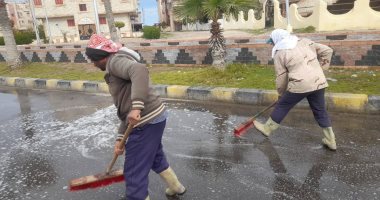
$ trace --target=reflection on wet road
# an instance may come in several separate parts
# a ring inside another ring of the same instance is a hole
[[[337,137],[338,152],[331,152],[321,146],[322,132],[315,122],[309,110],[293,110],[279,128],[269,139],[261,136],[256,130],[252,129],[241,139],[233,138],[232,133],[233,127],[251,115],[259,111],[262,107],[225,104],[167,101],[169,117],[163,141],[170,164],[189,191],[180,199],[232,199],[375,199],[379,199],[380,189],[380,115],[365,115],[341,113],[330,113]],[[67,92],[52,92],[32,90],[17,90],[2,87],[0,94],[0,199],[65,199],[81,200],[100,199],[124,199],[124,184],[116,184],[99,189],[76,192],[68,192],[67,187],[69,179],[102,172],[110,160],[118,122],[112,102],[109,96]],[[152,200],[167,199],[164,194],[165,185],[153,171],[150,176],[150,196]],[[122,167],[122,159],[118,159],[117,167]],[[268,116],[263,116],[260,120],[264,120]]]

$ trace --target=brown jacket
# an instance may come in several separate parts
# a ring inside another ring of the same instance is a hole
[[[308,39],[300,39],[295,48],[287,50],[278,50],[275,54],[274,61],[276,76],[276,87],[280,96],[286,91],[294,93],[304,93],[317,90],[328,87],[328,84],[323,71],[328,69],[333,51],[330,47],[322,44],[316,43]]]
[[[156,117],[165,111],[165,107],[158,96],[154,91],[150,84],[149,76],[149,72],[145,64],[142,64],[135,61],[131,60],[129,55],[121,51],[111,56],[107,63],[105,79],[108,85],[110,94],[113,97],[114,103],[117,109],[117,114],[121,122],[118,133],[119,133],[118,140],[122,137],[127,126],[127,116],[131,109],[137,109],[141,110],[141,118],[139,122],[135,127],[142,126],[152,121]]]

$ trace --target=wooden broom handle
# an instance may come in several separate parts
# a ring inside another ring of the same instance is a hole
[[[274,106],[278,101],[276,101],[274,102],[264,109],[258,113],[256,114],[252,117],[251,118],[250,120],[253,121],[259,116]]]
[[[126,141],[133,129],[133,126],[130,124],[129,124],[126,131],[125,131],[124,135],[122,139],[119,143],[119,147],[120,149],[124,148],[125,141]],[[118,157],[118,154],[114,154],[112,161],[110,163],[107,168],[106,173],[107,175],[112,170],[113,166],[115,163]]]

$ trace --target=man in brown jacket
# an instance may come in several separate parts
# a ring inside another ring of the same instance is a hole
[[[322,143],[332,150],[336,150],[335,136],[331,126],[331,122],[327,113],[325,106],[325,100],[324,98],[325,88],[329,86],[322,69],[328,69],[333,51],[332,49],[325,45],[319,44],[307,39],[300,39],[286,31],[281,29],[276,29],[271,34],[268,43],[272,43],[274,46],[272,50],[272,57],[274,61],[276,77],[276,87],[279,95],[279,99],[270,117],[265,124],[255,121],[255,127],[266,136],[269,136],[272,132],[278,128],[280,123],[294,106],[303,99],[307,98],[315,119],[323,130],[324,136]]]
[[[165,127],[167,114],[165,108],[158,95],[155,94],[150,84],[148,68],[143,64],[139,63],[140,57],[137,52],[124,47],[107,39],[94,33],[91,37],[86,50],[86,54],[94,64],[98,68],[106,72],[105,79],[117,110],[117,115],[121,121],[115,145],[114,153],[120,155],[124,152],[124,149],[119,149],[119,143],[129,123],[134,127],[125,145],[125,152],[124,174],[126,185],[126,195],[128,200],[142,200],[149,199],[148,188],[148,176],[151,169],[161,176],[167,184],[166,195],[171,196],[184,194],[186,190],[184,186],[179,182],[174,172],[170,167],[166,159],[162,143],[162,137]]]

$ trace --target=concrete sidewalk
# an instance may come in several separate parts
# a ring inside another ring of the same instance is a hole
[[[159,95],[164,98],[168,98],[190,100],[213,101],[222,102],[241,104],[258,105],[268,105],[277,100],[277,91],[271,90],[246,89],[215,87],[196,87],[173,85],[155,85],[154,88]],[[101,93],[109,93],[107,84],[104,82],[82,81],[72,81],[53,79],[40,79],[30,78],[8,77],[0,77],[0,86],[18,87],[22,88],[37,89],[60,90],[78,91],[82,92]],[[359,94],[333,93],[326,93],[326,99],[327,109],[333,111],[354,112],[380,114],[380,96],[373,95]],[[305,108],[308,107],[307,101],[302,101],[297,107]]]

